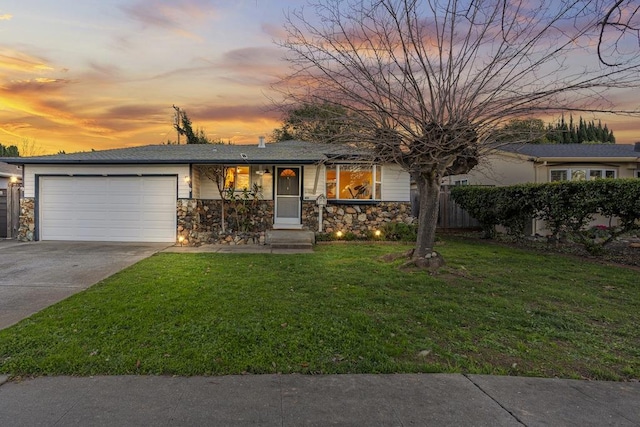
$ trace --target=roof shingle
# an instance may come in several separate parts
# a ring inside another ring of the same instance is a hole
[[[636,158],[640,157],[640,151],[635,151],[635,144],[512,144],[499,147],[499,150],[514,153],[541,158],[558,158],[562,157],[573,158],[619,158],[623,157]]]
[[[286,141],[277,143],[266,144],[264,148],[253,145],[196,144],[190,145],[152,145],[97,151],[19,158],[14,159],[17,164],[45,164],[49,163],[66,164],[76,163],[99,164],[115,163],[120,164],[145,163],[204,163],[218,164],[225,163],[247,163],[251,164],[272,163],[314,163],[334,158],[366,154],[361,150],[339,145],[312,143],[300,141]]]

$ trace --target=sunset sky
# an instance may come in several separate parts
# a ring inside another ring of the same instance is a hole
[[[237,143],[256,143],[260,135],[269,135],[279,124],[280,115],[273,111],[269,98],[270,84],[288,70],[280,59],[283,53],[272,41],[281,38],[284,9],[301,7],[304,0],[38,0],[3,0],[0,4],[0,144],[22,146],[27,140],[37,152],[24,154],[40,154],[103,149],[160,143],[177,139],[173,128],[174,104],[186,110],[196,127],[203,127],[209,137]],[[640,119],[601,117],[613,129],[618,142],[629,143],[640,140]],[[640,90],[628,96],[636,102],[640,94]]]

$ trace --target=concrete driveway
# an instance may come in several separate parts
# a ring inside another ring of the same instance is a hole
[[[0,329],[5,328],[51,305],[85,289],[127,267],[168,247],[168,243],[122,243],[88,242],[36,242],[24,243],[8,240],[0,240]]]

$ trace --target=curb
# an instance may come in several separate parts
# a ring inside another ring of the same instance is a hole
[[[9,377],[8,375],[0,375],[0,386],[1,386],[8,381]]]

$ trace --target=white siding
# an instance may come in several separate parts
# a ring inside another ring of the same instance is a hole
[[[177,182],[178,193],[176,198],[189,198],[190,194],[190,189],[188,185],[184,180],[184,176],[189,176],[189,165],[183,165],[24,165],[24,197],[35,197],[35,175],[92,175],[96,176],[115,175],[175,175],[178,177]]]
[[[203,199],[213,199],[217,200],[220,199],[219,191],[215,182],[206,177],[204,174],[200,174],[199,191],[198,198]]]
[[[382,201],[409,202],[410,200],[410,174],[397,165],[390,165],[382,165]]]
[[[517,157],[497,154],[493,154],[487,156],[480,161],[480,164],[469,172],[468,177],[470,185],[481,185],[504,186],[524,183],[545,182],[546,180],[535,167],[534,163]]]
[[[195,167],[194,166],[191,170],[192,195],[193,198],[198,199],[202,197],[200,197],[201,189],[201,178],[202,174],[200,172],[199,168]]]
[[[304,181],[303,185],[304,197],[305,200],[314,200],[321,194],[325,194],[326,190],[325,188],[326,174],[326,170],[324,165],[304,165]],[[316,185],[316,173],[319,173],[317,183],[317,188]]]

